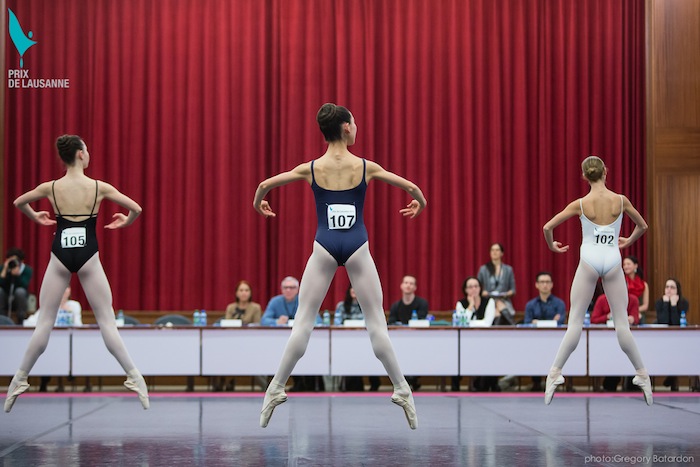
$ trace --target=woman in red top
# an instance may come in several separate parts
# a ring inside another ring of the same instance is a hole
[[[649,305],[649,288],[647,283],[643,278],[643,273],[638,260],[635,256],[629,255],[623,259],[622,265],[628,289],[630,295],[636,296],[639,300],[639,312],[641,318],[647,312]]]

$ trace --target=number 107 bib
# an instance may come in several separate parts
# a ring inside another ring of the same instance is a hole
[[[350,229],[356,221],[357,216],[356,212],[356,208],[354,205],[342,204],[329,204],[327,207],[327,212],[328,228],[331,230],[341,230]]]

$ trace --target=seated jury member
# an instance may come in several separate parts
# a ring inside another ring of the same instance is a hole
[[[672,278],[668,278],[665,284],[664,295],[655,302],[655,308],[658,324],[665,324],[679,326],[681,314],[684,310],[686,313],[686,319],[689,308],[689,302],[681,293],[681,283],[676,279]]]
[[[281,294],[274,297],[270,300],[260,322],[264,326],[269,326],[286,325],[289,319],[294,319],[298,306],[298,301],[299,281],[295,278],[291,276],[286,276],[281,283]]]
[[[605,294],[601,294],[596,300],[591,317],[591,324],[603,324],[612,319],[611,309]],[[639,310],[639,300],[634,294],[628,294],[628,302],[627,311],[629,324],[638,326],[640,317]]]
[[[275,296],[269,301],[266,309],[262,316],[261,323],[262,326],[287,326],[288,321],[295,318],[298,306],[299,280],[291,276],[286,276],[281,283],[281,288],[282,294]],[[316,323],[321,325],[322,321],[320,316],[316,316]]]
[[[552,276],[549,272],[544,271],[537,273],[535,286],[539,293],[539,295],[531,300],[526,305],[524,323],[526,324],[535,323],[539,320],[553,320],[557,321],[559,325],[563,325],[566,318],[565,304],[561,299],[552,294],[553,284]]]
[[[388,320],[388,324],[394,324],[398,323],[407,324],[411,318],[413,311],[416,311],[418,319],[427,319],[429,306],[427,300],[416,295],[417,283],[415,276],[405,275],[401,284],[402,298],[391,305],[390,312]]]
[[[680,282],[674,278],[668,278],[665,283],[664,294],[661,298],[656,301],[655,308],[658,324],[666,324],[674,326],[679,326],[682,312],[686,311],[686,320],[689,309],[689,303],[687,299],[682,296]],[[663,382],[664,386],[671,387],[671,391],[679,391],[678,380],[677,376],[669,376]]]
[[[538,320],[553,320],[557,321],[559,325],[563,325],[566,318],[565,303],[560,299],[552,294],[553,285],[553,281],[551,273],[544,271],[537,273],[535,286],[539,293],[539,295],[531,300],[526,304],[524,324],[536,324]],[[532,376],[532,391],[542,391],[541,381],[543,377],[539,376]]]
[[[417,283],[415,276],[405,275],[401,284],[402,298],[391,305],[388,324],[396,324],[398,323],[407,324],[411,318],[414,310],[418,319],[426,319],[428,314],[429,306],[427,300],[416,295]],[[405,376],[413,391],[417,391],[420,387],[419,378],[416,376]]]
[[[241,319],[243,325],[258,324],[261,322],[261,317],[262,313],[260,305],[252,300],[252,289],[250,284],[247,280],[242,280],[237,283],[235,294],[236,300],[227,306],[224,319]]]

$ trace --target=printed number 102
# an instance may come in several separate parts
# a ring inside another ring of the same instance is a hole
[[[602,234],[604,235],[595,235],[596,243],[606,245],[613,245],[614,235],[608,235]]]

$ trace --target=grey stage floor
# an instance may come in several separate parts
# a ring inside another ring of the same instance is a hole
[[[119,395],[62,396],[29,394],[19,398],[11,414],[0,414],[0,458],[4,466],[67,466],[72,465],[159,466],[356,465],[399,466],[535,466],[700,465],[700,396],[657,396],[652,407],[645,406],[640,394],[616,395],[557,395],[551,406],[545,406],[540,395],[513,394],[488,396],[454,393],[418,393],[415,398],[419,417],[418,431],[409,430],[401,409],[390,402],[388,393],[357,395],[347,394],[290,394],[289,401],[277,408],[267,429],[257,427],[262,393],[226,395],[151,395],[151,410],[143,411],[135,396]]]

